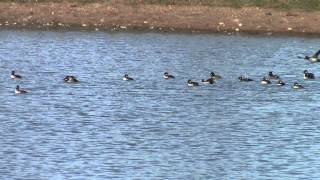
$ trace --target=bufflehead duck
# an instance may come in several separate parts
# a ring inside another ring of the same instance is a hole
[[[292,87],[294,89],[303,89],[304,87],[296,82],[295,82]]]
[[[320,62],[320,59],[313,57],[305,56],[305,58],[303,59],[305,59],[312,63]]]
[[[213,84],[215,81],[211,78],[210,78],[206,80],[202,79],[202,83],[206,85],[211,84]]]
[[[273,74],[273,72],[271,71],[267,74],[269,75],[269,79],[278,80],[281,78],[277,75]]]
[[[124,82],[125,81],[129,81],[134,80],[133,78],[129,77],[128,73],[127,75],[126,73],[123,77]]]
[[[261,79],[261,84],[265,85],[266,84],[271,84],[271,81],[265,77],[263,77],[262,81]]]
[[[214,79],[215,80],[221,79],[221,76],[216,74],[213,72],[210,73],[210,78]]]
[[[174,76],[169,74],[170,73],[166,72],[163,74],[163,78],[166,79],[174,79],[175,77]]]
[[[311,63],[315,63],[320,61],[320,59],[318,59],[318,58],[320,54],[320,50],[318,50],[315,54],[310,57],[309,56],[305,56],[305,59],[311,62]]]
[[[285,84],[280,78],[277,83],[278,86],[284,86]]]
[[[304,79],[307,80],[311,79],[315,79],[315,77],[313,73],[309,73],[308,70],[304,70]]]
[[[11,73],[11,77],[10,75],[11,79],[20,79],[23,77],[17,74],[15,74],[15,71],[12,71]]]
[[[75,76],[69,76],[69,75],[65,77],[64,80],[66,83],[75,83],[79,82],[76,78]]]
[[[241,77],[238,77],[239,81],[243,82],[247,82],[252,81],[254,80],[244,76],[239,76]]]
[[[198,83],[191,80],[188,80],[187,83],[188,86],[198,86],[199,84]]]
[[[15,94],[23,94],[27,93],[27,91],[22,89],[20,89],[19,85],[17,85],[15,90]]]

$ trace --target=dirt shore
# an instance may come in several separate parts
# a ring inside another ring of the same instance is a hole
[[[199,32],[222,32],[231,33],[235,32],[258,33],[287,33],[310,34],[320,34],[320,12],[292,11],[284,11],[269,9],[264,9],[253,7],[249,7],[237,9],[224,7],[194,6],[175,6],[153,5],[142,4],[140,5],[131,5],[123,3],[93,3],[85,4],[64,2],[66,3],[0,3],[0,28],[21,28],[34,29],[55,30],[59,29],[64,30],[74,29],[116,31],[135,30]]]

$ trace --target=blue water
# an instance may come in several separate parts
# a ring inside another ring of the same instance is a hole
[[[305,68],[318,75],[318,64],[311,64],[296,57],[303,53],[310,54],[319,49],[319,38],[313,37],[258,36],[203,34],[120,33],[76,32],[0,31],[0,179],[139,179],[316,179],[320,177],[320,131],[320,125],[318,113],[320,97],[319,91],[320,85],[319,80],[304,81],[302,72]],[[223,78],[213,85],[194,87],[188,87],[185,82],[189,79],[199,81],[208,77],[211,70],[219,73]],[[260,85],[259,80],[270,70],[281,76],[287,85],[280,88],[274,84],[267,86]],[[75,75],[81,82],[77,84],[66,84],[62,82],[65,75]],[[242,74],[250,76],[256,82],[242,83],[238,82],[237,77]],[[14,95],[14,89],[17,84],[31,92],[24,95]],[[305,86],[305,90],[294,90],[290,87],[295,80]],[[10,80],[11,69],[23,76],[23,80]],[[162,75],[166,70],[177,77],[173,80],[163,80]],[[128,73],[136,80],[129,82],[121,81],[124,73]]]

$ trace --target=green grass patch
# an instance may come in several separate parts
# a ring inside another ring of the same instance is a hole
[[[152,4],[178,5],[200,5],[217,6],[238,7],[246,7],[251,6],[268,8],[287,9],[293,9],[314,10],[319,10],[320,8],[320,0],[143,0],[142,2]],[[130,0],[133,1],[137,1],[141,2],[142,1],[140,0]]]
[[[320,10],[320,0],[122,0],[121,3],[125,3],[134,5],[145,4],[173,5],[204,5],[208,6],[229,7],[233,7],[237,8],[244,7],[253,7],[251,6],[258,7],[266,8],[285,9],[290,9],[313,10]],[[11,2],[24,3],[28,3],[57,2],[69,2],[90,3],[95,3],[100,2],[102,3],[111,2],[111,0],[0,0],[0,2]],[[115,2],[117,1],[112,1]]]

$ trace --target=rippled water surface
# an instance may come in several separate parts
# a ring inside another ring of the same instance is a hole
[[[303,81],[302,70],[307,69],[320,76],[318,64],[310,64],[296,57],[302,53],[311,53],[319,48],[319,39],[306,37],[236,36],[197,34],[117,33],[83,32],[46,32],[0,31],[0,179],[180,179],[315,179],[320,177],[320,147],[319,118],[320,84],[318,79],[311,81]],[[199,80],[208,77],[210,71],[217,72],[224,77],[213,86],[186,87],[187,79]],[[283,87],[260,85],[258,80],[272,70],[280,75],[287,84]],[[65,84],[62,79],[66,75],[76,75],[81,82],[77,84]],[[256,82],[242,83],[237,81],[237,77],[242,74],[255,78]],[[24,95],[14,95],[14,89],[17,84],[31,92]],[[15,70],[25,78],[21,80],[10,80],[10,70]],[[175,80],[163,80],[162,75],[165,70],[177,76]],[[307,87],[303,90],[292,90],[291,85],[295,80]],[[136,80],[129,82],[122,81],[123,73],[129,73]]]

